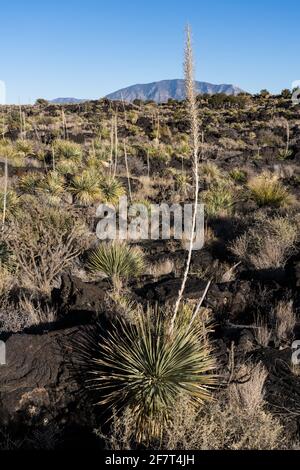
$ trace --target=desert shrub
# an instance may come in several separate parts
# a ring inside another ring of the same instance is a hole
[[[253,224],[248,231],[234,241],[231,247],[233,253],[248,265],[257,269],[267,269],[284,267],[290,256],[294,253],[298,237],[298,233],[297,226],[286,217],[267,218],[266,216],[258,216],[253,222]]]
[[[63,159],[64,160],[60,160],[55,166],[55,169],[59,174],[64,175],[69,175],[67,174],[74,175],[78,170],[78,164],[77,162],[73,160]]]
[[[169,162],[173,151],[172,147],[162,143],[158,143],[150,146],[148,146],[146,150],[150,158],[156,159],[160,161],[165,163]]]
[[[176,190],[177,190],[181,193],[186,194],[188,190],[191,186],[191,178],[184,172],[180,172],[182,173],[176,173],[174,177]]]
[[[80,162],[82,158],[82,149],[81,145],[76,143],[65,140],[56,140],[54,143],[54,149],[55,159],[62,160],[72,160],[78,162]]]
[[[221,182],[212,185],[210,189],[204,192],[202,196],[202,201],[205,205],[205,211],[208,216],[216,216],[230,213],[232,211],[234,203],[234,199],[231,187],[225,183]]]
[[[251,179],[248,185],[252,197],[255,201],[260,207],[265,206],[272,206],[279,207],[284,206],[291,203],[291,198],[286,188],[282,184],[279,180],[277,175],[273,175],[269,173],[265,172],[258,176]]]
[[[263,129],[259,131],[258,136],[258,141],[261,146],[275,147],[279,147],[283,145],[283,140],[277,135],[269,129]]]
[[[6,158],[8,160],[9,164],[14,166],[19,167],[24,165],[24,155],[22,152],[18,152],[16,148],[8,141],[5,140],[0,143],[0,154],[2,158]]]
[[[118,279],[126,279],[138,276],[143,272],[144,266],[144,256],[139,248],[130,246],[124,243],[114,241],[109,243],[100,243],[96,249],[92,251],[89,257],[88,264],[89,268],[92,272],[99,273],[108,277],[113,280]]]
[[[99,178],[96,173],[89,171],[84,171],[79,175],[75,176],[72,180],[70,190],[74,195],[76,202],[85,206],[101,200],[102,192],[100,188],[100,182]]]
[[[102,198],[103,202],[110,204],[117,205],[119,201],[119,198],[125,194],[125,190],[121,183],[115,178],[110,177],[108,178],[103,178],[101,182],[100,183],[100,187],[102,194]]]
[[[93,141],[91,146],[89,150],[88,158],[87,162],[89,166],[98,166],[103,164],[103,162],[107,162],[110,157],[110,142],[105,142],[105,141],[99,139],[97,139]]]
[[[215,368],[215,361],[205,335],[201,322],[193,322],[189,329],[181,317],[176,323],[173,333],[170,332],[170,323],[162,311],[137,312],[135,323],[127,323],[121,319],[116,322],[108,336],[99,340],[99,356],[92,361],[92,374],[91,387],[99,391],[100,403],[107,408],[114,408],[120,411],[125,404],[131,411],[133,417],[132,430],[136,440],[147,442],[153,438],[159,438],[165,427],[169,425],[171,413],[176,402],[182,394],[190,399],[191,406],[198,406],[211,398],[210,388],[215,382],[215,377],[209,373]]]
[[[71,213],[41,205],[34,204],[30,207],[26,207],[26,211],[20,211],[17,218],[11,220],[7,227],[5,232],[7,245],[14,257],[17,270],[17,277],[20,284],[44,292],[49,292],[54,282],[62,271],[68,266],[72,259],[78,256],[85,245],[84,228],[81,222],[76,219]]]
[[[43,304],[38,300],[29,297],[23,296],[20,300],[14,301],[10,298],[10,294],[6,292],[0,295],[0,332],[6,332],[15,333],[20,332],[27,328],[41,324],[52,323],[57,319],[57,313],[54,307],[47,304]]]
[[[285,447],[283,429],[279,421],[268,412],[264,398],[264,387],[267,373],[262,365],[251,366],[247,365],[242,372],[247,377],[243,383],[232,384],[212,402],[198,410],[193,410],[188,402],[180,401],[174,409],[174,419],[165,431],[163,448],[177,450],[185,449],[206,450],[271,450]]]

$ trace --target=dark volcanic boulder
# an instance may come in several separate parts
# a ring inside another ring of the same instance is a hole
[[[61,287],[58,289],[54,289],[52,293],[52,300],[58,308],[60,313],[60,319],[66,320],[66,324],[74,325],[77,324],[88,323],[92,319],[96,318],[98,314],[103,311],[104,300],[110,284],[105,280],[94,283],[86,283],[75,277],[65,273],[62,277]]]
[[[53,421],[57,424],[66,422],[70,423],[77,421],[82,424],[90,419],[90,408],[82,397],[82,385],[79,380],[80,356],[78,345],[87,334],[87,327],[80,327],[72,329],[56,331],[41,335],[14,334],[6,341],[6,365],[0,365],[0,413],[1,425],[8,425],[14,422],[30,424],[50,423]]]

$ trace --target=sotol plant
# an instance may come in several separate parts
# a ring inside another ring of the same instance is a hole
[[[98,176],[90,171],[85,171],[80,175],[74,177],[71,183],[71,192],[74,194],[76,202],[85,206],[89,205],[101,200],[102,196],[102,192],[100,188],[100,182]]]
[[[90,387],[99,392],[100,396],[99,404],[113,408],[121,409],[125,406],[130,408],[134,419],[136,428],[134,433],[137,441],[149,441],[154,438],[160,438],[164,428],[168,425],[174,405],[182,395],[189,397],[191,404],[198,405],[211,398],[210,388],[215,384],[215,377],[210,373],[215,367],[215,361],[205,335],[203,327],[200,322],[195,322],[187,329],[185,320],[178,315],[172,334],[170,334],[169,317],[167,320],[162,311],[150,311],[137,313],[135,324],[126,323],[122,318],[118,320],[106,338],[101,337],[99,341],[99,357],[93,359],[92,376]]]
[[[88,262],[89,267],[92,272],[101,273],[114,280],[135,277],[141,274],[144,268],[144,256],[140,249],[130,246],[125,243],[120,243],[115,241],[108,243],[102,243],[90,254]]]

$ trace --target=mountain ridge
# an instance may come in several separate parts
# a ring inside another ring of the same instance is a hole
[[[170,99],[181,101],[185,99],[185,81],[182,79],[172,79],[170,80],[164,80],[143,84],[137,84],[126,87],[106,95],[105,98],[115,101],[116,100],[123,100],[127,102],[131,102],[137,99],[145,101],[153,101],[157,103],[161,103],[166,102]],[[214,84],[206,82],[202,82],[196,81],[196,89],[198,94],[208,94],[210,95],[224,93],[227,95],[237,95],[244,91],[236,86],[229,84]],[[57,104],[78,104],[89,100],[87,99],[69,98],[57,98],[49,102]]]
[[[152,82],[147,84],[137,84],[129,86],[106,95],[106,98],[113,100],[122,100],[130,102],[134,101],[136,99],[140,99],[144,101],[151,100],[160,103],[166,102],[170,99],[173,99],[181,101],[185,99],[185,81],[182,79],[174,79],[172,80],[164,80],[156,82]],[[228,95],[237,95],[244,91],[236,86],[229,84],[223,84],[217,85],[206,82],[195,81],[198,94],[215,94],[224,93]]]

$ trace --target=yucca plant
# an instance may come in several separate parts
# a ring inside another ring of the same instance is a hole
[[[124,406],[129,407],[135,420],[135,434],[137,441],[149,441],[160,438],[165,427],[170,421],[170,415],[175,404],[182,396],[186,396],[194,406],[200,405],[211,398],[211,388],[216,382],[216,377],[211,374],[215,367],[215,360],[204,329],[202,322],[193,322],[189,327],[186,323],[186,319],[178,315],[172,334],[170,334],[169,320],[163,311],[153,311],[148,308],[148,312],[137,312],[135,323],[129,323],[122,319],[117,320],[106,338],[102,336],[99,341],[99,356],[92,360],[92,376],[89,386],[99,392],[100,398],[98,403],[106,407],[120,411]]]
[[[19,189],[24,193],[31,194],[35,194],[35,193],[38,188],[42,178],[41,174],[36,172],[30,172],[20,177],[19,182]]]
[[[76,202],[86,206],[94,203],[100,200],[102,196],[102,192],[100,188],[100,183],[99,178],[96,174],[89,171],[85,171],[80,175],[75,176],[72,181],[70,190],[74,194]]]
[[[191,178],[184,172],[176,174],[174,178],[175,180],[176,189],[182,193],[186,194],[188,190],[191,186]]]
[[[16,144],[16,148],[17,152],[19,152],[24,155],[24,158],[33,154],[33,145],[31,141],[29,140],[17,140]]]
[[[282,184],[279,180],[277,175],[273,175],[267,172],[265,172],[260,175],[255,177],[249,182],[248,186],[250,190],[252,197],[255,201],[260,207],[265,206],[272,206],[279,207],[287,205],[291,202],[291,198],[286,188]]]
[[[232,179],[238,183],[245,183],[247,180],[247,173],[244,171],[237,168],[235,169],[233,169],[229,174]]]
[[[115,178],[111,177],[103,179],[102,180],[100,184],[100,188],[102,192],[103,198],[103,202],[115,205],[117,205],[119,201],[119,198],[125,194],[125,190],[121,183]]]
[[[143,272],[144,266],[144,256],[139,248],[130,246],[124,242],[113,241],[113,242],[100,243],[96,249],[92,251],[89,257],[88,264],[91,271],[97,273],[101,273],[113,280],[126,279],[138,276]]]
[[[6,196],[6,212],[8,216],[16,216],[18,212],[20,199],[17,194],[14,190],[8,190]],[[0,217],[2,217],[4,208],[4,192],[0,190]]]
[[[1,142],[0,145],[0,156],[6,158],[7,158],[9,164],[18,167],[22,166],[24,163],[24,154],[20,152],[18,152],[16,148],[8,141],[4,140],[6,141]]]
[[[55,171],[50,171],[44,178],[40,183],[39,190],[47,196],[50,203],[56,204],[60,201],[61,197],[65,190],[65,185],[64,187],[65,182],[63,176],[59,174],[59,173]]]
[[[65,159],[63,159],[56,164],[55,168],[58,173],[62,175],[68,175],[66,174],[75,175],[78,170],[78,164],[76,161]]]
[[[202,199],[205,206],[205,211],[207,215],[212,216],[217,216],[221,214],[226,214],[231,211],[234,204],[234,200],[231,188],[225,184],[219,183],[213,185],[208,191],[204,192]]]
[[[73,160],[77,162],[81,161],[82,157],[82,149],[81,145],[76,143],[65,140],[57,140],[54,142],[54,146],[55,158],[59,160]]]

